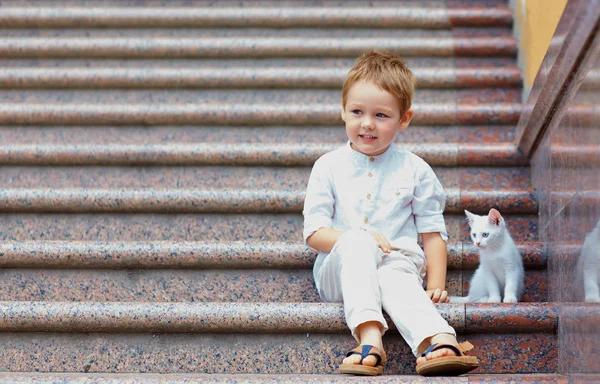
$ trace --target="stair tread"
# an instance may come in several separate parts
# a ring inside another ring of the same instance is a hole
[[[239,241],[221,242],[195,241],[115,241],[41,240],[5,241],[0,244],[0,264],[5,268],[73,268],[83,269],[94,268],[104,269],[147,268],[211,268],[215,269],[244,268],[273,269],[281,268],[290,269],[311,269],[317,252],[299,242],[263,241]],[[475,269],[478,262],[477,250],[471,242],[455,242],[448,243],[448,270]],[[543,243],[532,241],[525,241],[516,243],[523,258],[526,269],[539,269],[546,267],[546,252]],[[563,252],[573,254],[579,253],[581,247],[580,243],[565,244],[559,248]]]
[[[196,70],[239,68],[257,70],[265,68],[275,68],[286,69],[303,68],[307,70],[338,70],[342,69],[348,72],[357,58],[332,57],[328,58],[311,57],[299,58],[275,58],[237,58],[223,59],[217,58],[195,59],[191,58],[175,60],[160,58],[150,60],[140,59],[88,59],[82,58],[60,59],[43,58],[35,59],[16,59],[0,58],[0,68],[23,69],[35,69],[39,70],[60,68],[69,69],[105,69],[109,68],[118,69],[198,69]],[[460,58],[438,57],[407,57],[403,59],[414,73],[428,73],[433,70],[454,69],[458,71],[505,71],[512,72],[520,70],[513,59],[488,57],[466,57]]]
[[[0,90],[0,103],[3,107],[32,104],[45,105],[59,104],[64,107],[82,105],[101,105],[108,109],[114,106],[136,105],[149,107],[162,105],[175,106],[179,105],[210,106],[220,106],[224,111],[242,107],[254,107],[259,108],[263,105],[267,108],[275,105],[282,109],[287,109],[293,106],[302,106],[304,111],[313,106],[321,105],[334,107],[340,111],[341,94],[339,90],[317,89],[288,89],[284,90],[272,89],[237,89],[233,90],[221,89],[193,90],[188,89],[166,90],[64,90]],[[432,104],[442,108],[453,108],[453,103],[484,104],[502,103],[516,107],[520,105],[520,89],[500,88],[490,88],[488,89],[439,89],[435,90],[425,89],[416,92],[413,101],[416,108]]]
[[[8,30],[3,35],[11,35],[0,40],[0,54],[6,58],[51,58],[64,57],[126,58],[140,58],[167,57],[174,58],[229,57],[233,58],[250,57],[355,57],[369,49],[384,49],[393,50],[404,56],[439,56],[443,57],[460,56],[482,56],[515,57],[518,43],[513,36],[488,37],[482,36],[449,37],[432,34],[426,37],[400,37],[396,35],[389,38],[375,37],[358,37],[346,39],[333,37],[299,36],[281,37],[249,37],[245,36],[227,37],[199,36],[192,34],[196,31],[186,32],[188,36],[156,37],[147,36],[142,30],[137,37],[117,37],[116,33],[106,32],[104,37],[90,37],[72,32],[72,36],[64,37],[59,33],[46,33],[45,37],[17,37],[18,33]],[[102,33],[90,29],[90,34],[98,35]]]
[[[303,207],[305,193],[304,188],[278,190],[266,189],[214,188],[192,189],[175,189],[165,186],[161,188],[121,188],[117,189],[99,188],[11,188],[0,190],[0,212],[77,212],[81,213],[96,212],[179,213],[262,213],[277,212],[284,213],[295,212],[300,213]],[[444,213],[462,213],[465,208],[475,213],[487,213],[491,204],[505,214],[514,213],[522,214],[539,212],[535,192],[532,188],[524,189],[485,189],[473,190],[446,188],[447,201]]]
[[[29,67],[0,66],[0,88],[18,89],[23,88],[59,89],[80,88],[104,89],[109,88],[131,89],[146,88],[177,88],[181,89],[198,88],[333,88],[339,90],[350,67],[334,68],[280,67],[231,67],[233,66],[200,68],[180,65],[160,67],[155,64],[151,67],[135,67],[117,62],[109,66],[95,67],[39,67],[39,64]],[[521,71],[517,68],[447,68],[431,67],[429,68],[416,68],[413,72],[418,80],[418,96],[423,89],[447,89],[509,87],[517,87],[521,85]],[[478,95],[471,92],[464,95]]]
[[[347,333],[342,303],[198,303],[72,302],[13,302],[1,301],[0,305],[3,315],[0,319],[0,330],[4,332],[33,332],[37,331],[74,333],[92,329],[96,332],[134,332],[151,333],[155,332],[184,333]],[[514,304],[435,304],[441,314],[459,332],[477,331],[510,333],[533,332],[555,332],[558,325],[558,306],[552,303],[518,303]]]
[[[271,384],[320,383],[336,383],[363,382],[363,378],[344,375],[318,374],[245,374],[241,376],[233,374],[174,373],[166,374],[137,373],[37,373],[13,372],[15,373],[0,373],[0,379],[6,380],[16,384],[27,383],[34,381],[39,384],[60,382],[66,384],[83,382],[92,384],[117,383],[127,382],[131,384],[140,383],[154,384],[159,383],[203,383],[207,384],[244,382],[249,383]],[[599,375],[533,374],[480,374],[460,377],[444,377],[444,383],[453,384],[489,383],[493,384],[538,383],[558,384],[567,382],[571,379],[577,377],[588,382],[600,381]],[[400,383],[430,383],[432,379],[415,375],[371,376],[368,382],[389,384]]]
[[[164,145],[206,143],[213,143],[221,145],[241,143],[248,144],[286,144],[290,145],[307,144],[323,144],[330,143],[341,147],[348,139],[343,124],[335,126],[314,125],[297,127],[291,126],[274,126],[270,127],[250,126],[111,126],[104,127],[90,126],[0,126],[0,142],[12,144],[15,148],[21,145],[53,145],[68,146],[74,144],[78,146],[101,145]],[[461,143],[513,145],[510,139],[514,137],[515,127],[506,125],[472,126],[426,126],[411,124],[409,128],[398,135],[394,142],[398,145],[409,144],[423,147],[430,143],[457,145]]]
[[[499,41],[509,45],[516,42],[509,28],[466,28],[455,31],[448,29],[435,29],[363,28],[342,27],[335,28],[307,28],[223,28],[219,27],[173,28],[152,27],[148,28],[70,28],[66,29],[56,28],[0,28],[0,36],[4,40],[0,47],[6,44],[20,43],[29,45],[47,41],[53,46],[60,46],[64,43],[84,38],[79,47],[101,43],[108,43],[105,39],[113,39],[117,42],[146,42],[152,45],[162,41],[180,40],[192,44],[192,39],[206,42],[213,41],[209,46],[228,45],[233,43],[234,38],[243,44],[252,40],[259,46],[279,41],[301,46],[315,47],[315,44],[303,44],[302,39],[313,39],[324,42],[337,41],[339,46],[344,46],[348,41],[356,39],[370,41],[387,38],[392,39],[398,46],[415,46],[414,40],[432,44],[434,39],[438,39],[445,44],[466,39],[467,35],[476,39],[481,43],[488,41]]]

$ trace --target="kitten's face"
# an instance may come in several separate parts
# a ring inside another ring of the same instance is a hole
[[[488,248],[500,243],[504,229],[504,221],[500,214],[497,210],[492,209],[488,215],[477,215],[465,210],[466,215],[467,215],[471,231],[471,238],[476,246],[483,249]]]

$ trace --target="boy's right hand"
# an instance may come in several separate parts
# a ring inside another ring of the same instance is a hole
[[[387,239],[384,235],[378,232],[374,231],[367,231],[375,240],[384,253],[389,253],[393,250],[392,249],[391,245]]]

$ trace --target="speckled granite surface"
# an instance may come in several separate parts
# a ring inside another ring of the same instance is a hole
[[[86,334],[69,334],[35,333],[28,336],[20,333],[1,333],[0,337],[5,353],[0,354],[0,363],[20,371],[65,372],[113,372],[200,373],[250,373],[273,374],[291,373],[318,374],[335,372],[346,351],[355,346],[355,342],[350,335],[242,335],[148,334],[127,335],[90,333]],[[468,339],[476,348],[472,353],[483,362],[477,373],[550,373],[556,370],[556,349],[553,335],[536,334],[496,335],[469,335]],[[389,361],[386,367],[386,374],[414,375],[414,357],[398,335],[389,335],[384,338]],[[519,350],[505,347],[518,343]]]
[[[528,160],[513,143],[521,105],[521,74],[515,62],[517,43],[511,32],[512,16],[505,0],[309,1],[239,0],[236,9],[211,0],[71,0],[46,2],[5,0],[0,8],[0,181],[0,301],[0,361],[0,367],[15,371],[84,372],[85,376],[44,376],[38,382],[111,382],[116,376],[88,375],[95,372],[120,373],[125,382],[351,382],[363,379],[323,373],[334,373],[344,353],[356,343],[347,333],[340,304],[320,304],[310,275],[314,252],[301,245],[301,202],[310,167],[320,155],[346,142],[339,111],[340,85],[355,56],[368,48],[388,48],[403,54],[418,77],[412,126],[395,141],[424,158],[437,171],[448,194],[446,221],[450,235],[448,288],[452,294],[465,289],[477,261],[462,209],[484,213],[492,206],[500,208],[523,254],[527,271],[527,301],[547,300],[546,247],[538,241],[538,201],[529,179]],[[481,375],[444,379],[440,382],[563,382],[560,376],[487,376],[491,373],[547,373],[557,371],[557,314],[553,305],[535,302],[516,305],[439,305],[442,315],[477,348],[472,352],[482,360]],[[389,361],[385,376],[373,382],[430,382],[414,376],[414,358],[394,329],[385,338]],[[130,374],[148,372],[183,375],[136,377]],[[581,118],[594,115],[587,109],[577,112]]]
[[[106,374],[32,373],[0,373],[0,380],[8,380],[17,384],[33,382],[43,384],[50,383],[81,384],[110,384],[114,383],[135,384],[139,383],[158,384],[169,383],[180,384],[195,383],[218,384],[255,383],[259,384],[326,383],[364,383],[366,378],[346,375],[325,375],[321,374],[309,375],[290,375],[246,374],[242,375],[210,374]],[[586,377],[555,374],[512,374],[498,375],[494,374],[482,375],[471,374],[460,377],[439,377],[435,378],[436,383],[449,384],[485,383],[506,384],[526,383],[569,384],[591,384],[600,377],[592,376]],[[413,375],[383,375],[383,376],[367,378],[370,383],[430,383],[435,379]]]

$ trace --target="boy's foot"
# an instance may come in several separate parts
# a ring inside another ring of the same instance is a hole
[[[474,347],[467,342],[459,344],[454,336],[449,334],[440,334],[431,338],[431,342],[429,347],[417,361],[417,371],[420,375],[427,376],[454,376],[466,373],[479,367],[479,362],[476,357],[468,356],[463,354]]]
[[[355,354],[348,357],[344,358],[342,364],[349,364],[347,365],[353,364],[357,364],[355,365],[361,364],[361,355],[357,354]],[[377,360],[376,356],[370,355],[366,357],[362,360],[362,365],[369,366],[375,366],[377,362]],[[382,356],[385,355],[381,346],[375,346],[379,352]]]
[[[347,357],[339,367],[339,372],[343,374],[348,374],[372,376],[382,375],[384,366],[386,362],[386,357],[385,352],[381,351],[377,348],[371,345],[363,344],[347,353]]]
[[[447,356],[457,356],[456,352],[451,349],[447,348],[441,348],[429,353],[425,357],[421,357],[417,358],[417,365],[421,364],[434,359]],[[431,337],[431,344],[438,344],[451,345],[458,348],[458,343],[456,339],[453,335],[449,334],[439,334]]]

